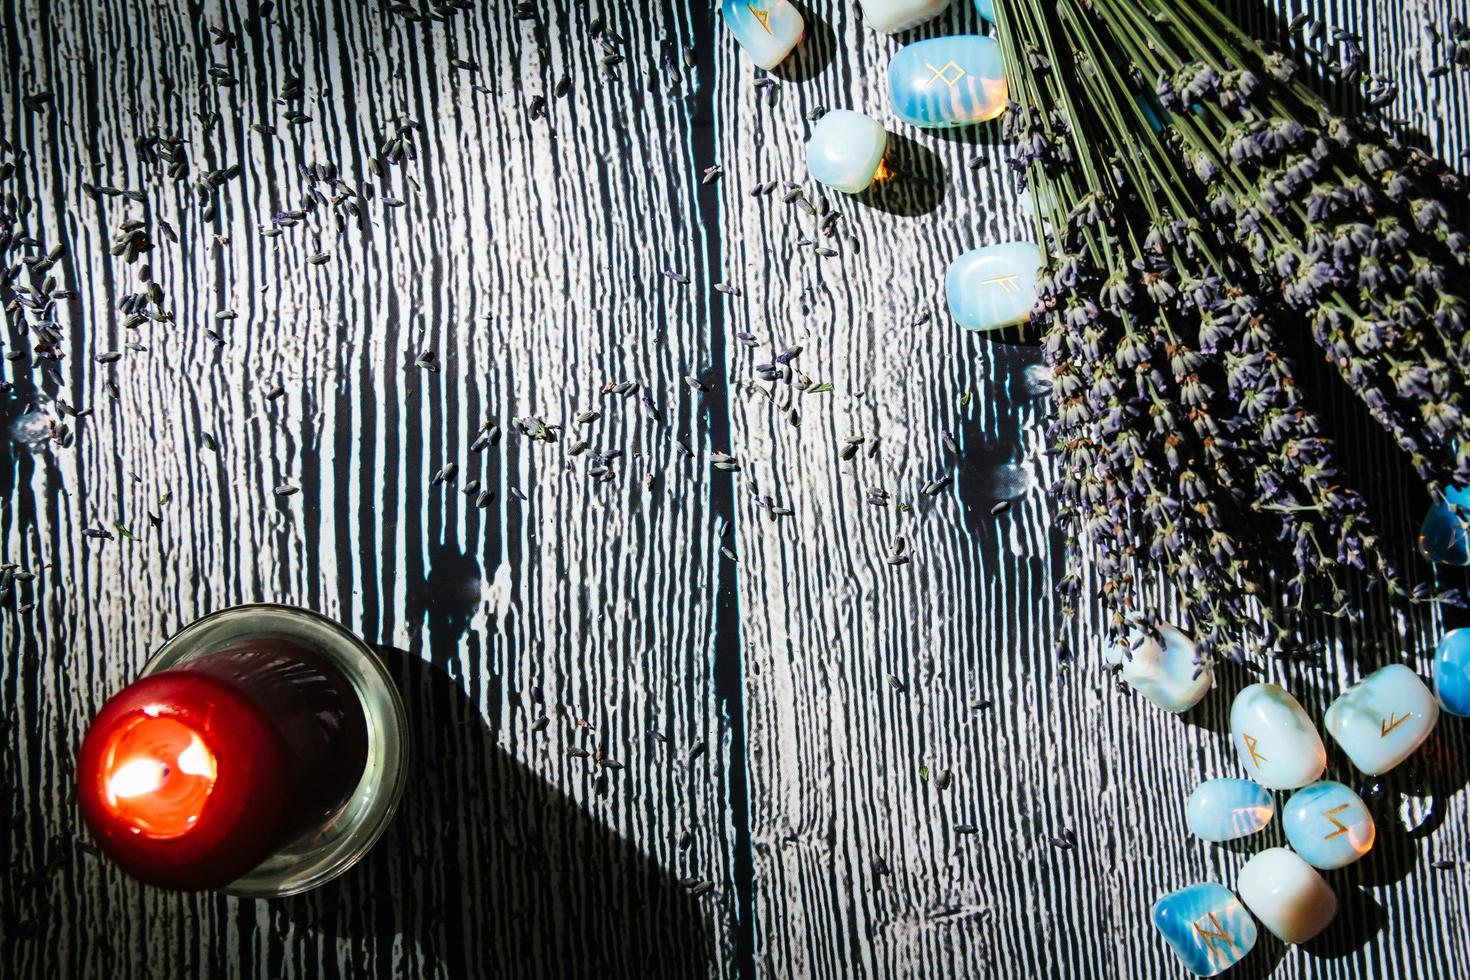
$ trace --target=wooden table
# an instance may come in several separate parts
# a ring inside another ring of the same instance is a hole
[[[808,187],[807,202],[841,212],[830,239],[778,181],[802,181],[806,115],[820,105],[887,115],[882,73],[900,41],[863,29],[854,2],[811,4],[805,49],[767,84],[701,2],[476,4],[441,20],[406,17],[413,4],[8,0],[0,41],[0,117],[15,152],[0,192],[28,199],[24,229],[56,255],[60,359],[3,362],[0,557],[25,571],[0,613],[0,780],[8,821],[0,864],[0,973],[7,977],[1158,977],[1181,973],[1146,918],[1156,896],[1197,879],[1231,882],[1244,857],[1280,832],[1234,847],[1203,846],[1186,835],[1183,800],[1198,779],[1238,772],[1223,731],[1238,673],[1182,721],[1114,688],[1094,649],[1059,664],[1037,353],[957,330],[942,304],[942,269],[964,249],[1027,234],[996,125],[943,137],[891,124],[906,176],[888,193],[854,201]],[[90,716],[172,631],[207,611],[259,599],[299,603],[337,618],[381,648],[400,680],[415,723],[415,778],[393,830],[362,866],[318,893],[270,903],[139,887],[98,857],[73,804],[73,754]],[[1265,936],[1238,977],[1450,977],[1470,959],[1465,724],[1447,718],[1422,756],[1376,785],[1380,841],[1368,859],[1332,876],[1344,913],[1311,947],[1289,950]],[[1404,84],[1392,110],[1427,148],[1460,166],[1470,143],[1470,89],[1462,72],[1429,83],[1428,25],[1470,15],[1464,0],[1233,1],[1231,9],[1264,36],[1301,9],[1364,33],[1375,63]],[[1316,710],[1374,664],[1404,658],[1424,672],[1440,623],[1430,611],[1395,617],[1376,606],[1361,627],[1302,640],[1328,645],[1323,668],[1294,660],[1265,667]],[[1404,548],[1425,503],[1371,440],[1361,460]],[[771,399],[753,390],[754,365],[799,344],[798,369],[832,390]],[[148,264],[174,321],[127,326],[119,306]],[[152,247],[132,264],[109,250],[126,220],[139,219]],[[979,30],[970,3],[915,35]],[[4,352],[26,354],[38,338],[10,314]],[[550,443],[516,430],[525,416],[559,427]],[[901,536],[914,557],[906,566],[884,561]],[[619,450],[599,483],[592,450]],[[931,498],[918,489],[945,473],[955,482]]]

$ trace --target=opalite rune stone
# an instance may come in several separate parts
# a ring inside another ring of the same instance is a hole
[[[993,5],[993,0],[974,0],[975,7],[980,17],[993,24],[996,23]]]
[[[1253,856],[1241,869],[1237,884],[1239,897],[1264,927],[1286,943],[1302,943],[1317,935],[1331,922],[1337,911],[1337,898],[1321,875],[1299,856],[1286,848],[1269,848]]]
[[[860,0],[864,21],[876,30],[890,34],[902,31],[931,19],[948,8],[949,0]]]
[[[1275,811],[1274,800],[1265,788],[1250,780],[1230,778],[1218,778],[1202,782],[1191,794],[1187,801],[1186,816],[1191,832],[1204,840],[1222,842],[1254,834],[1270,823]]]
[[[1359,859],[1370,850],[1375,840],[1376,830],[1373,818],[1359,795],[1347,786],[1333,781],[1319,781],[1295,792],[1283,808],[1282,824],[1291,847],[1313,867],[1326,870],[1341,868]]]
[[[1187,635],[1170,625],[1161,625],[1159,632],[1165,641],[1162,646],[1154,639],[1135,629],[1128,640],[1131,652],[1115,646],[1106,653],[1108,661],[1121,667],[1120,675],[1127,684],[1145,698],[1167,711],[1178,713],[1188,710],[1200,701],[1212,686],[1213,672],[1207,667],[1196,675],[1199,666],[1194,663],[1197,648]]]
[[[892,57],[888,72],[889,92],[893,113],[905,122],[922,128],[948,128],[973,124],[991,119],[1004,112],[1008,91],[998,44],[993,38],[977,35],[959,35],[922,40],[905,46]]]
[[[1323,772],[1326,762],[1325,746],[1310,719],[1294,697],[1276,684],[1258,683],[1246,687],[1238,693],[1232,705],[1230,720],[1231,738],[1243,766],[1256,781],[1271,789],[1294,789],[1317,780]]]
[[[1200,976],[1213,976],[1227,969],[1247,955],[1256,942],[1257,932],[1255,924],[1236,896],[1219,884],[1209,882],[1192,885],[1159,898],[1152,907],[1151,919],[1185,968]]]
[[[1437,646],[1435,662],[1435,683],[1438,699],[1444,710],[1452,714],[1463,716],[1470,715],[1470,628],[1457,628],[1446,633]]]
[[[860,193],[871,184],[882,162],[888,135],[881,124],[864,114],[848,110],[834,110],[826,113],[814,124],[807,146],[807,168],[813,178],[826,185],[847,193]]]
[[[1451,487],[1445,490],[1444,499],[1436,499],[1429,509],[1421,526],[1418,545],[1422,556],[1436,563],[1460,566],[1470,565],[1470,488]]]
[[[722,14],[725,22],[752,61],[761,68],[771,69],[784,60],[802,38],[805,28],[804,20],[798,10],[787,0],[722,0]]]
[[[1414,671],[1400,663],[1378,669],[1340,695],[1328,709],[1325,718],[1326,728],[1358,769],[1367,774],[1378,775],[1393,769],[1417,749],[1431,733],[1438,718],[1438,703]]]
[[[1026,322],[1037,300],[1037,280],[1041,265],[1041,256],[1038,247],[1030,242],[1017,241],[982,247],[963,254],[950,265],[945,280],[946,297],[952,316],[962,327],[979,332]]]

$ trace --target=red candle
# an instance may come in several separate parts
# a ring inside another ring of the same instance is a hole
[[[361,779],[367,759],[367,729],[362,707],[349,682],[323,658],[294,642],[263,638],[235,645],[136,681],[107,702],[84,738],[78,768],[80,809],[104,852],[132,876],[159,886],[190,889],[223,887],[251,870],[283,846],[319,827],[339,809]]]

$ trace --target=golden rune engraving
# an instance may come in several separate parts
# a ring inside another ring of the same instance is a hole
[[[768,35],[772,35],[773,33],[769,25],[770,12],[756,7],[753,4],[747,3],[748,9],[763,27],[767,31]]]
[[[933,74],[921,84],[921,88],[927,89],[936,80],[944,81],[949,87],[953,88],[960,78],[964,77],[966,72],[951,59],[943,67],[938,68],[926,62],[925,65]],[[950,72],[952,68],[954,73],[951,78]]]
[[[1219,922],[1215,912],[1209,912],[1208,917],[1213,926],[1215,931],[1208,931],[1203,928],[1198,921],[1194,924],[1196,929],[1212,953],[1221,951],[1213,944],[1217,940],[1223,940],[1227,947],[1233,947],[1235,943]]]
[[[1266,757],[1260,755],[1257,749],[1258,743],[1258,739],[1248,734],[1243,734],[1243,738],[1251,758],[1252,763],[1258,767],[1263,762],[1268,761]]]
[[[1385,737],[1406,721],[1413,717],[1413,712],[1408,713],[1402,717],[1397,717],[1395,712],[1391,712],[1389,719],[1381,720],[1381,737]]]
[[[1343,835],[1349,833],[1349,828],[1337,819],[1335,814],[1350,808],[1351,803],[1346,803],[1326,812],[1322,815],[1337,828],[1337,830],[1325,836],[1323,840],[1330,840]]]
[[[1019,280],[1019,275],[1014,274],[1010,275],[993,277],[981,280],[980,286],[996,284],[1000,286],[1003,292],[1008,293],[1012,293],[1020,291]]]

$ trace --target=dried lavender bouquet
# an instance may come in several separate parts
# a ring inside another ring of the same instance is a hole
[[[1287,608],[1352,613],[1347,568],[1405,594],[1375,534],[1363,497],[1346,484],[1319,421],[1320,409],[1287,355],[1304,329],[1433,491],[1470,481],[1470,426],[1465,403],[1470,370],[1465,277],[1470,239],[1451,222],[1465,196],[1460,179],[1423,154],[1401,145],[1369,120],[1342,118],[1298,78],[1293,62],[1249,38],[1205,0],[995,0],[1013,106],[1007,122],[1014,162],[1028,176],[1044,260],[1036,315],[1055,380],[1048,437],[1058,462],[1057,508],[1067,547],[1064,604],[1071,619],[1088,573],[1108,615],[1109,641],[1125,641],[1139,617],[1175,608],[1197,640],[1201,664],[1277,648]]]

